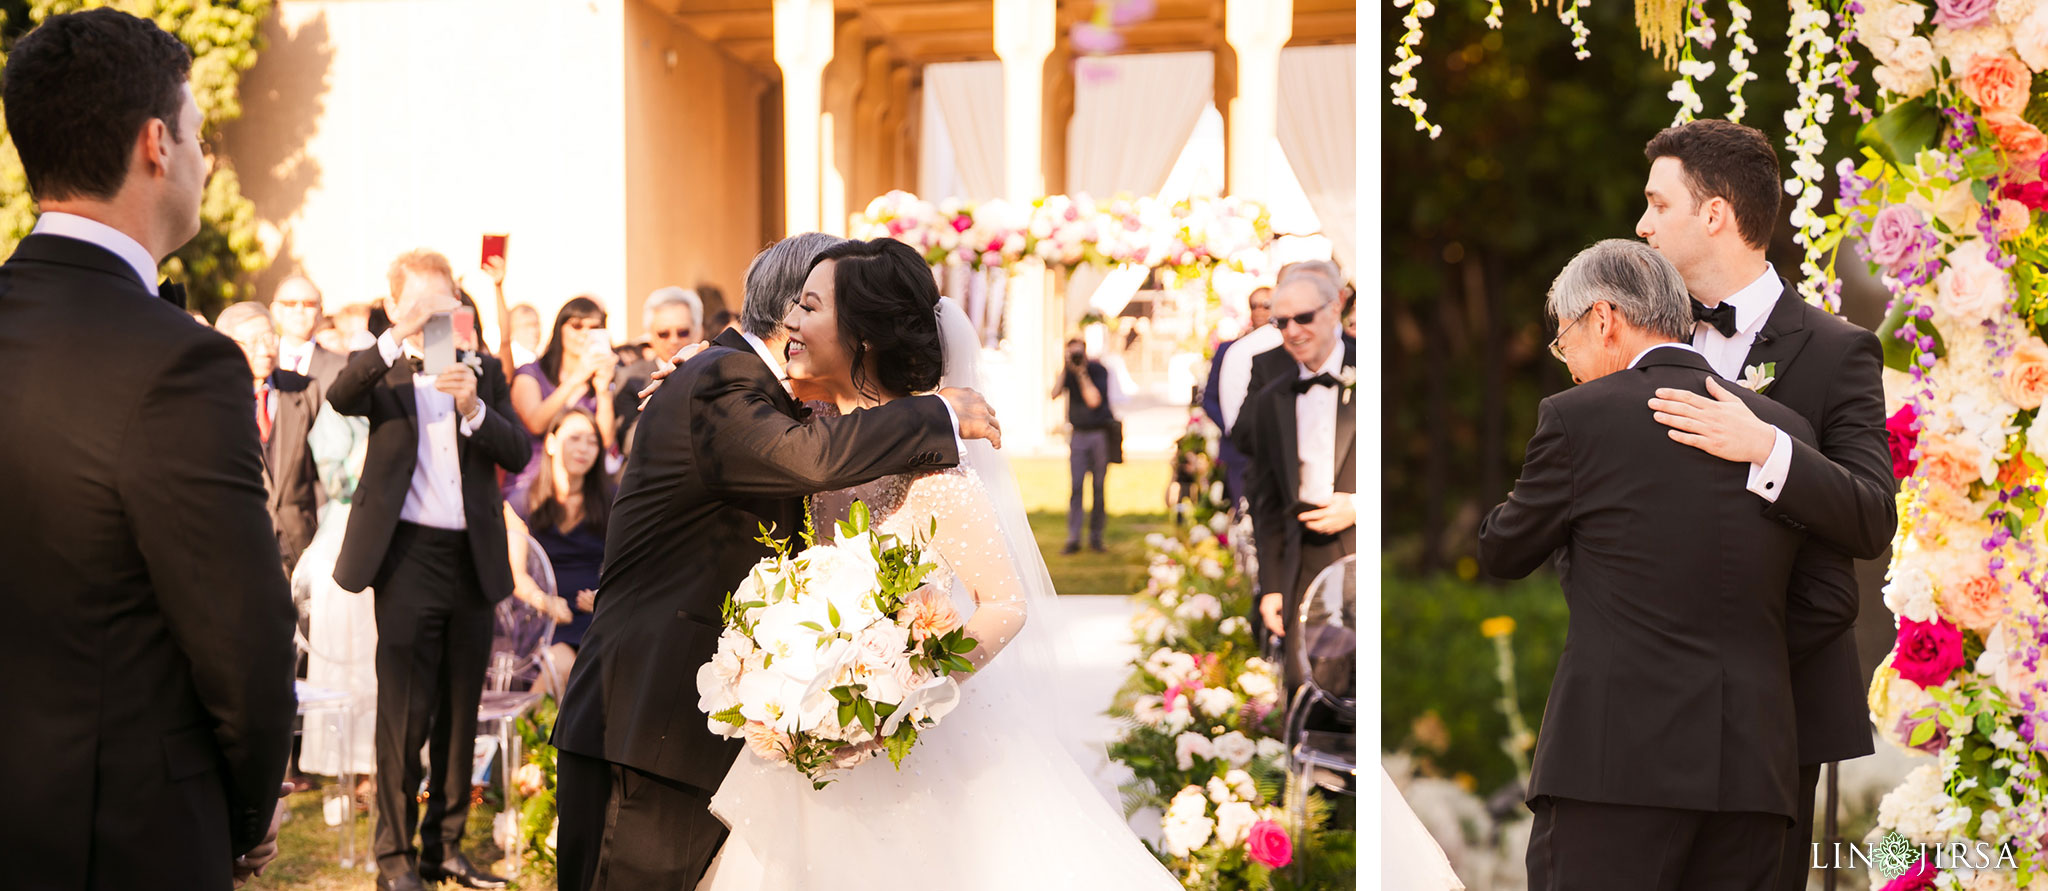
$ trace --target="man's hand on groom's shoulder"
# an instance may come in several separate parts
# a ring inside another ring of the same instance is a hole
[[[1669,434],[1673,440],[1699,449],[1722,459],[1741,463],[1762,464],[1769,458],[1776,441],[1775,428],[1759,419],[1739,397],[1710,377],[1705,382],[1711,398],[1682,389],[1659,388],[1648,403],[1656,421],[1672,429]]]
[[[710,346],[709,342],[700,342],[686,346],[680,350],[670,360],[657,359],[657,370],[651,374],[650,383],[637,394],[641,399],[639,408],[644,411],[652,395],[675,369]]]
[[[998,450],[1001,446],[1001,431],[993,409],[979,393],[971,389],[957,388],[946,388],[938,391],[937,395],[944,399],[952,409],[959,424],[959,436],[963,439],[985,439]]]

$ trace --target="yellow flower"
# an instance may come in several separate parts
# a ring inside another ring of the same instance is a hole
[[[1489,638],[1499,637],[1512,634],[1515,629],[1515,620],[1510,616],[1497,616],[1482,621],[1480,628],[1482,635]]]

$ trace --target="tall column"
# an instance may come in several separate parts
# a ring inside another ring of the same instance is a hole
[[[1021,210],[1043,195],[1044,185],[1042,158],[1044,64],[1056,41],[1056,0],[994,0],[994,44],[1004,72],[1004,198]],[[1008,404],[1000,405],[1006,439],[1027,453],[1041,448],[1055,423],[1044,395],[1050,389],[1062,336],[1061,309],[1051,290],[1051,277],[1039,261],[1030,258],[1018,264],[1008,282],[1005,301],[1010,354],[1019,371]]]
[[[1226,39],[1236,56],[1237,78],[1235,96],[1229,100],[1228,153],[1227,172],[1230,193],[1263,201],[1270,200],[1269,172],[1276,159],[1268,157],[1276,133],[1279,53],[1291,35],[1293,0],[1226,0]]]
[[[820,118],[822,110],[821,76],[834,54],[833,0],[773,0],[774,57],[783,74],[785,235],[820,230],[822,154]]]

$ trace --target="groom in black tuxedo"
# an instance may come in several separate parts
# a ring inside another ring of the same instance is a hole
[[[1638,242],[1609,239],[1580,252],[1553,283],[1549,301],[1561,331],[1552,346],[1582,385],[1544,399],[1515,490],[1481,522],[1478,553],[1481,566],[1496,577],[1521,578],[1556,555],[1571,622],[1541,725],[1528,791],[1535,818],[1527,856],[1531,891],[1578,889],[1767,889],[1774,882],[1785,833],[1793,821],[1797,775],[1793,704],[1785,638],[1788,584],[1804,535],[1755,509],[1747,467],[1680,444],[1640,406],[1661,388],[1698,392],[1714,377],[1706,358],[1686,343],[1692,318],[1680,275],[1658,253]],[[1741,402],[1800,442],[1812,442],[1811,428],[1791,410],[1722,381]]]
[[[207,167],[185,45],[147,20],[104,8],[50,17],[11,47],[1,88],[7,127],[42,215],[0,271],[0,455],[0,608],[10,631],[0,659],[8,726],[0,735],[0,850],[8,854],[0,886],[27,891],[157,888],[224,890],[274,858],[280,790],[293,735],[293,607],[267,510],[249,365],[234,342],[185,315],[182,287],[157,284],[157,264],[196,234]],[[96,346],[92,362],[78,362],[80,345]]]
[[[469,863],[460,849],[468,815],[476,722],[493,633],[495,604],[511,593],[512,583],[498,471],[517,472],[530,459],[530,439],[514,414],[501,367],[490,359],[433,370],[422,366],[422,331],[430,315],[458,307],[451,267],[440,254],[417,250],[402,256],[390,267],[392,326],[373,345],[353,353],[328,390],[329,403],[341,414],[369,418],[371,426],[367,455],[334,571],[335,582],[348,592],[374,588],[377,689],[375,739],[377,822],[373,845],[380,889],[418,889],[446,877],[467,888],[496,888],[507,883]],[[420,814],[415,794],[423,778],[420,751],[427,746],[431,763],[425,812]]]
[[[1729,395],[1672,390],[1649,404],[1685,441],[1718,457],[1752,464],[1752,504],[1780,522],[1811,534],[1794,571],[1787,639],[1798,722],[1800,785],[1796,824],[1786,838],[1778,887],[1784,891],[1804,889],[1810,865],[1815,792],[1823,763],[1860,757],[1875,751],[1864,698],[1866,687],[1853,632],[1859,601],[1853,560],[1877,558],[1886,550],[1896,526],[1895,488],[1884,425],[1881,346],[1875,335],[1801,299],[1764,257],[1779,207],[1781,175],[1770,139],[1752,128],[1719,120],[1699,120],[1658,134],[1645,148],[1652,165],[1645,191],[1648,205],[1636,231],[1678,268],[1692,296],[1696,322],[1688,337],[1723,379],[1770,378],[1762,393],[1799,414],[1819,435],[1811,444],[1788,435]]]
[[[709,801],[738,755],[741,743],[712,734],[697,704],[694,677],[717,649],[723,600],[769,550],[754,540],[766,524],[779,536],[794,536],[802,526],[804,497],[898,473],[954,466],[959,461],[959,436],[1000,441],[991,412],[973,391],[948,391],[809,422],[782,383],[787,335],[779,321],[797,297],[815,256],[842,240],[811,232],[784,240],[758,255],[747,273],[741,331],[725,330],[705,351],[683,363],[650,399],[612,513],[595,614],[566,689],[552,741],[558,749],[559,883],[564,890],[694,889],[725,838],[727,829],[708,810]]]

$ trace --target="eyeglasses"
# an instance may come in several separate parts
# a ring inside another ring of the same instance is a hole
[[[668,340],[681,337],[686,338],[694,335],[694,330],[687,328],[677,328],[675,329],[658,330],[650,332],[653,337],[664,340]]]
[[[1588,306],[1586,311],[1558,332],[1549,344],[1549,352],[1557,361],[1566,362],[1566,355],[1560,344],[1566,333],[1580,321],[1591,315],[1592,309],[1599,304],[1597,300],[1594,305]]]
[[[1336,301],[1328,301],[1314,310],[1290,316],[1284,315],[1277,315],[1271,318],[1271,322],[1278,330],[1285,332],[1290,323],[1305,326],[1310,325],[1321,312],[1330,306]]]

